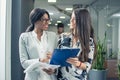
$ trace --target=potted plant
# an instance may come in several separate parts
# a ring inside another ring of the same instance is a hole
[[[103,41],[100,41],[98,38],[98,41],[96,45],[97,49],[96,50],[97,55],[96,53],[95,60],[93,62],[92,68],[89,73],[89,77],[88,75],[89,80],[106,80],[107,72],[105,65],[106,63],[107,65],[106,60],[106,52],[107,54],[106,47],[106,32],[105,35],[105,39],[104,37]]]

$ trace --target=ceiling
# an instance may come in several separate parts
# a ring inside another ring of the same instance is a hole
[[[58,12],[58,8],[57,10],[53,5],[55,5],[59,8],[65,10],[65,8],[72,8],[75,6],[72,6],[76,4],[81,6],[81,3],[83,7],[92,8],[93,8],[98,11],[105,10],[107,11],[107,16],[111,16],[112,14],[117,13],[120,11],[120,0],[55,0],[58,2],[54,3],[48,3],[48,1],[46,0],[35,0],[34,6],[35,8],[38,7],[46,9],[49,13],[53,13],[54,14],[49,16],[51,16],[51,24],[49,25],[54,26],[56,25],[54,24],[56,24],[58,20],[65,24],[67,26],[68,26],[70,18],[71,17],[59,11]],[[63,16],[67,17],[65,19],[61,19],[58,17]],[[66,11],[70,13],[72,12],[70,11]]]

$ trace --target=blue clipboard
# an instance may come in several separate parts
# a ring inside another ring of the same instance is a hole
[[[52,57],[50,61],[50,64],[64,66],[70,66],[72,64],[67,63],[66,60],[71,57],[76,57],[78,53],[80,50],[81,49],[54,49]]]

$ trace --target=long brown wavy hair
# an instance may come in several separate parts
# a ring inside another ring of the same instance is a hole
[[[82,51],[80,55],[79,56],[79,60],[84,61],[82,62],[87,61],[88,61],[88,55],[90,51],[89,45],[90,47],[89,43],[90,41],[90,37],[93,39],[95,47],[94,56],[96,52],[96,43],[94,37],[94,30],[92,26],[90,13],[89,13],[87,9],[75,9],[74,11],[76,22],[76,26],[75,31],[78,37],[81,44]]]

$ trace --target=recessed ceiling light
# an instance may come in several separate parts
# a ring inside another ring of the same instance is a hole
[[[61,23],[63,21],[57,21],[57,23]]]
[[[67,8],[64,10],[70,10],[70,11],[74,9],[72,8]]]
[[[48,2],[56,2],[56,0],[48,0]]]
[[[61,19],[65,19],[65,16],[60,16]]]

